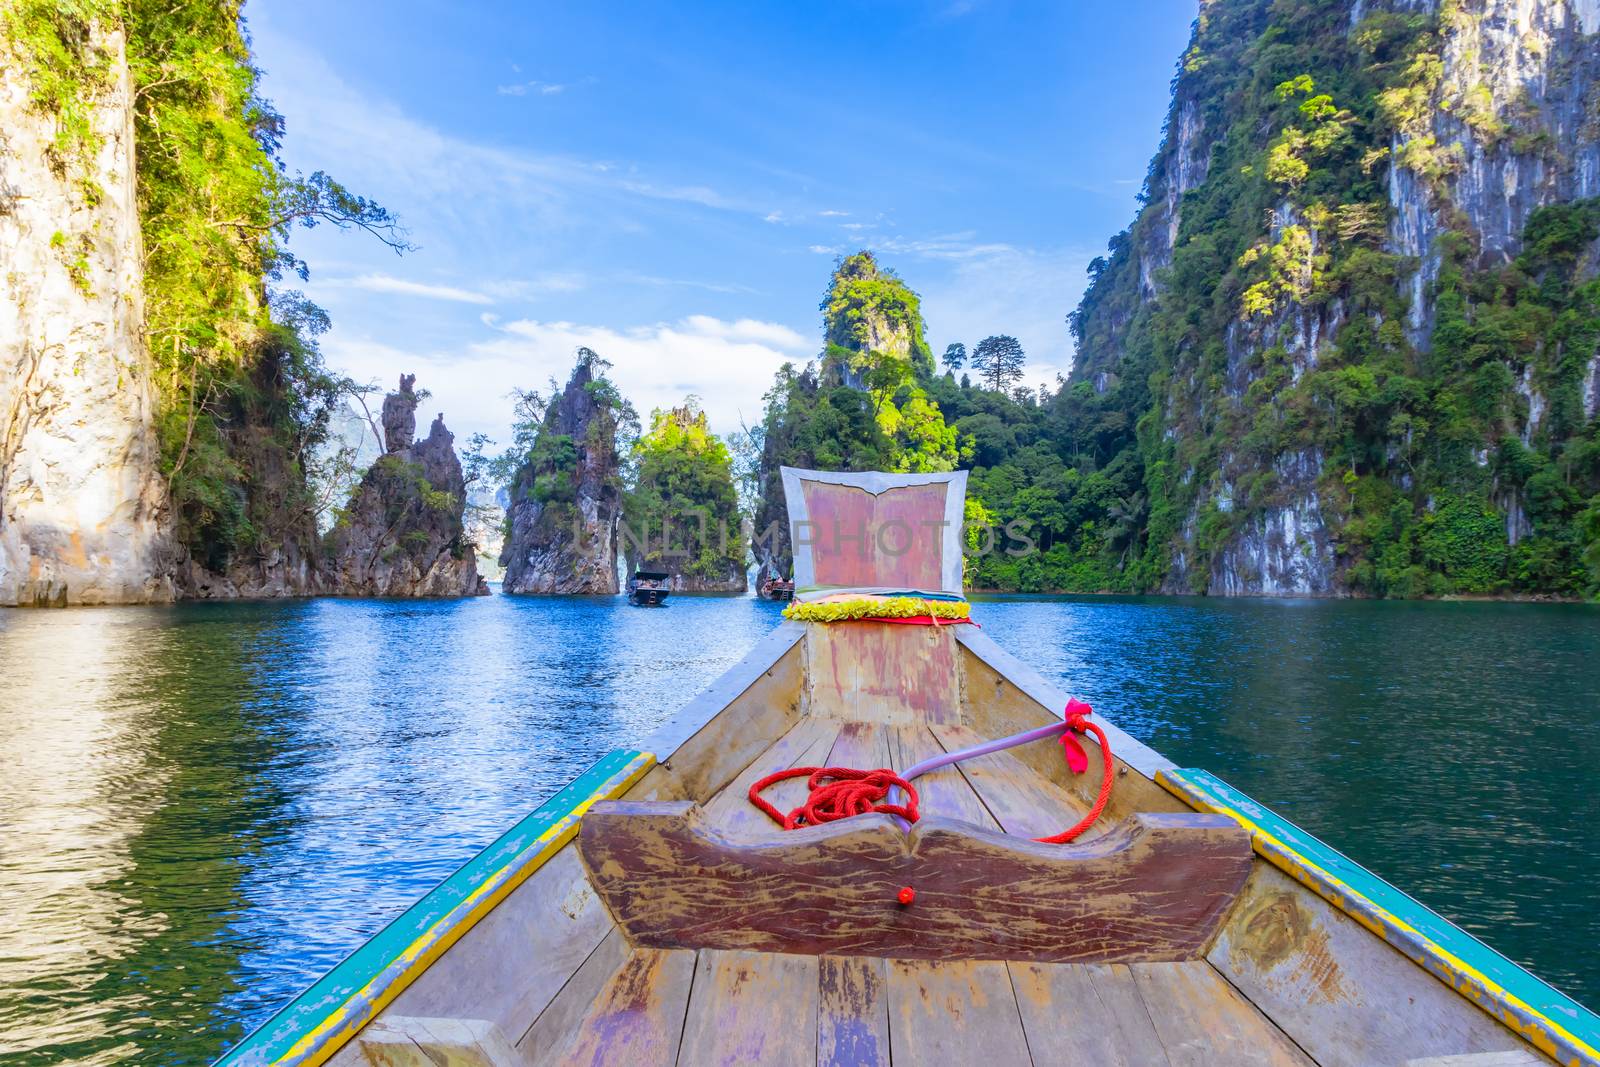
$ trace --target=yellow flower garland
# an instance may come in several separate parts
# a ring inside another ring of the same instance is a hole
[[[847,599],[812,602],[793,601],[782,613],[785,618],[797,621],[825,623],[873,618],[907,618],[925,615],[940,619],[953,620],[967,619],[970,615],[970,605],[965,601],[930,600],[908,597],[877,598],[859,597]]]

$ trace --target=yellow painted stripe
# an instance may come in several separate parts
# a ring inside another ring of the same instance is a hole
[[[1436,941],[1296,850],[1292,845],[1235,808],[1221,803],[1184,781],[1161,771],[1156,779],[1167,790],[1198,809],[1231,816],[1251,832],[1254,851],[1394,947],[1403,948],[1392,935],[1395,930],[1409,933],[1425,954],[1420,958],[1405,954],[1437,976],[1548,1055],[1559,1060],[1563,1050],[1550,1038],[1553,1033],[1592,1062],[1600,1061],[1599,1050],[1474,967],[1440,946]],[[1360,900],[1368,911],[1351,907],[1351,900]],[[1582,1067],[1583,1059],[1567,1059],[1571,1067]]]
[[[653,753],[640,752],[611,786],[591,794],[545,831],[523,851],[479,885],[470,895],[421,935],[392,964],[301,1038],[276,1063],[290,1067],[318,1067],[334,1054],[499,903],[558,852],[576,835],[583,814],[596,802],[621,796],[640,780],[656,763]],[[395,963],[404,966],[400,974],[386,979]]]

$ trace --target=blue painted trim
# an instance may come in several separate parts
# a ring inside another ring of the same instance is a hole
[[[324,1062],[505,896],[573,838],[583,813],[596,801],[621,795],[644,775],[655,762],[652,754],[630,750],[613,750],[455,872],[216,1062],[216,1067],[260,1067],[269,1063],[307,1067]]]
[[[1201,768],[1159,771],[1157,779],[1166,789],[1198,809],[1230,815],[1251,830],[1256,852],[1315,892],[1561,1063],[1600,1065],[1600,1017],[1333,848]]]

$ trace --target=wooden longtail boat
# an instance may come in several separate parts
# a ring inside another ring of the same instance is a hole
[[[1080,774],[1049,740],[967,759],[914,779],[922,816],[910,826],[880,811],[784,830],[751,802],[751,788],[776,771],[817,766],[899,769],[1021,731],[1061,734],[1068,697],[971,626],[940,623],[961,613],[959,524],[965,475],[841,475],[786,471],[791,519],[815,535],[795,538],[798,600],[787,613],[849,620],[878,611],[890,621],[785,622],[638,748],[612,752],[506,833],[223,1058],[224,1065],[781,1064],[1403,1064],[1463,1067],[1600,1062],[1600,1018],[1298,828],[1204,771],[1179,768],[1097,716],[1103,744],[1085,735]],[[1108,762],[1113,787],[1103,813],[1071,844],[1034,841],[1080,821],[1102,794]],[[808,800],[810,781],[781,779],[759,794],[783,813]]]

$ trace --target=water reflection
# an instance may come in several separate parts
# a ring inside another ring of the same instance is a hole
[[[665,610],[630,609],[617,598],[497,598],[409,603],[345,600],[0,614],[0,989],[0,1059],[22,1063],[207,1062],[605,750],[640,740],[776,623],[778,607],[749,599],[675,598]],[[997,640],[1181,764],[1208,766],[1584,999],[1600,1000],[1600,810],[1593,787],[1600,746],[1600,611],[1574,606],[1010,598],[979,603],[975,614]]]

